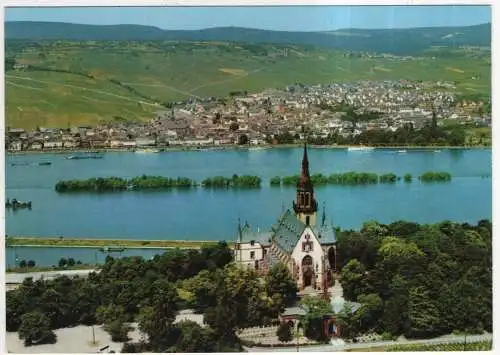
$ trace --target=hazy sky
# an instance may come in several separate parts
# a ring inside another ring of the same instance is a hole
[[[165,29],[199,29],[211,27],[232,26],[278,30],[297,31],[333,30],[347,28],[394,28],[471,25],[491,22],[491,6],[449,6],[366,6],[252,7],[121,7],[53,8],[6,8],[5,17],[6,21],[42,21],[69,22],[87,24],[134,24],[149,25]]]

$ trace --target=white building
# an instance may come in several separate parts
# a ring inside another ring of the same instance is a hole
[[[270,231],[265,233],[253,232],[248,224],[238,226],[238,234],[235,246],[235,261],[241,264],[265,273],[276,263],[281,262],[288,267],[300,290],[308,288],[320,292],[325,292],[332,285],[333,273],[336,269],[336,236],[334,226],[326,224],[326,218],[324,209],[321,221],[317,224],[317,202],[314,196],[314,191],[309,172],[309,164],[306,147],[304,147],[304,153],[300,178],[297,188],[296,199],[293,204],[293,212],[289,209],[284,212]]]

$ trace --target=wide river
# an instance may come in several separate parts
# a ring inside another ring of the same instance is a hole
[[[269,187],[269,179],[276,175],[285,176],[299,173],[302,154],[301,148],[275,148],[262,150],[190,151],[141,154],[127,152],[106,153],[103,159],[75,160],[64,159],[70,154],[42,154],[10,155],[6,157],[6,198],[33,201],[33,210],[6,211],[6,231],[8,235],[18,236],[152,239],[235,240],[238,218],[261,230],[267,230],[278,218],[283,208],[290,208],[295,195],[295,187]],[[408,150],[406,154],[390,149],[379,149],[371,151],[348,151],[344,149],[309,148],[311,174],[353,171],[381,173],[392,172],[401,176],[409,172],[415,177],[426,171],[448,171],[454,178],[450,183],[424,184],[415,179],[412,183],[381,184],[366,186],[334,186],[316,187],[315,193],[320,207],[325,203],[327,220],[342,228],[359,228],[364,221],[375,220],[385,223],[401,220],[430,223],[448,220],[474,223],[481,219],[492,217],[491,149],[451,150]],[[235,173],[241,175],[259,175],[263,180],[261,190],[207,190],[199,188],[188,191],[150,192],[127,192],[100,194],[59,194],[53,189],[58,180],[113,176],[132,177],[144,174],[175,177],[180,176],[198,180],[218,175],[229,176]],[[22,248],[16,248],[17,255],[24,259],[35,259],[39,265],[56,263],[60,256],[76,256],[85,263],[99,258],[93,250]],[[7,251],[7,264],[13,264],[14,252],[10,247]],[[40,161],[52,161],[51,166],[36,166]],[[138,254],[149,256],[153,251],[143,251]],[[34,163],[25,166],[11,163]]]

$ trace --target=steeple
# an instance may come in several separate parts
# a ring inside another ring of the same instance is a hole
[[[298,187],[309,188],[312,192],[313,188],[309,171],[309,164],[307,150],[307,145],[308,144],[304,143],[303,157],[302,161],[302,165],[299,183]]]
[[[309,170],[309,164],[307,148],[307,143],[304,143],[303,157],[301,171],[297,187],[296,201],[292,204],[297,217],[307,225],[315,225],[315,220],[317,208],[317,202],[314,198],[314,191]]]
[[[325,202],[323,202],[323,208],[322,219],[321,226],[323,227],[325,226],[326,218],[326,213]]]

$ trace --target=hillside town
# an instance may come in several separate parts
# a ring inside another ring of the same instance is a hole
[[[13,152],[20,151],[95,149],[135,149],[151,147],[208,147],[212,146],[280,144],[279,136],[285,134],[300,137],[300,127],[307,126],[311,137],[327,137],[334,132],[343,136],[355,136],[373,129],[394,131],[409,124],[418,129],[424,125],[436,114],[439,124],[444,124],[448,121],[491,128],[491,105],[485,102],[460,99],[453,94],[454,84],[446,82],[412,82],[402,81],[366,81],[325,85],[309,85],[295,84],[280,90],[272,89],[253,94],[242,92],[231,93],[227,98],[190,99],[186,101],[173,103],[171,108],[158,112],[148,121],[139,121],[128,118],[121,118],[96,126],[81,126],[53,128],[38,127],[33,132],[14,127],[6,127],[6,150]],[[339,106],[353,107],[360,112],[374,112],[379,114],[376,119],[358,122],[355,127],[343,117],[346,113]]]

